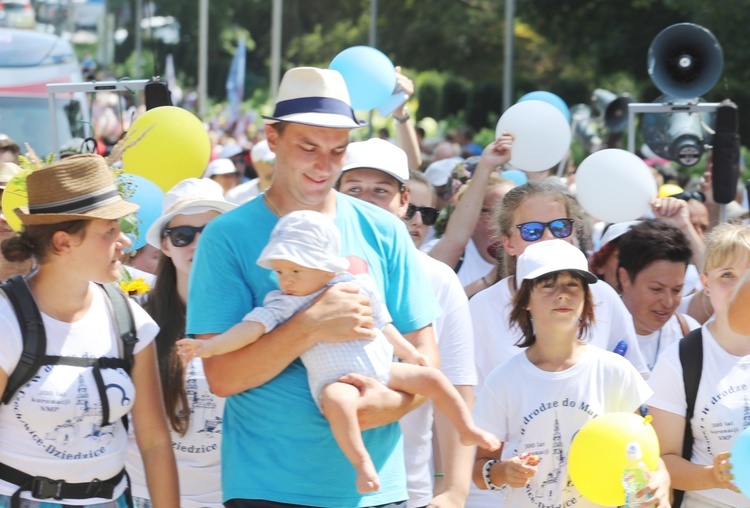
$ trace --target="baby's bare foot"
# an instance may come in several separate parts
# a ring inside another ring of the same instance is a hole
[[[500,446],[501,442],[496,436],[489,432],[474,426],[470,426],[463,432],[459,433],[461,443],[466,446],[471,446],[476,445],[489,451],[497,450]]]
[[[358,467],[356,467],[357,475],[356,482],[358,493],[365,494],[377,491],[380,487],[378,474],[371,460],[367,460]]]

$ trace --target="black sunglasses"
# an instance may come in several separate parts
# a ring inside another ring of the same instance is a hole
[[[178,247],[183,247],[191,245],[196,237],[197,233],[202,232],[206,225],[200,226],[194,226],[184,225],[182,226],[178,226],[164,230],[162,234],[162,238],[169,237],[173,246]]]
[[[404,220],[411,220],[417,212],[420,212],[423,224],[427,226],[434,225],[437,219],[439,211],[435,208],[431,207],[418,207],[410,203],[407,208],[406,212],[404,216]]]
[[[702,192],[698,191],[694,191],[692,192],[683,192],[669,197],[672,197],[686,201],[693,199],[697,200],[704,204],[706,197]]]
[[[572,233],[574,220],[567,218],[562,218],[547,222],[528,222],[520,224],[516,226],[519,230],[522,239],[529,242],[533,242],[538,240],[543,236],[545,228],[548,228],[554,237],[560,239],[569,237]]]

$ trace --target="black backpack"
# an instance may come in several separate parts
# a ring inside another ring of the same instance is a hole
[[[690,462],[694,439],[691,426],[691,421],[694,414],[695,403],[702,372],[703,359],[702,336],[702,328],[697,328],[686,335],[679,343],[679,356],[683,372],[683,380],[687,402],[685,429],[683,440],[682,457]],[[680,508],[684,496],[684,492],[674,488],[672,508]]]
[[[100,369],[123,368],[129,375],[132,369],[134,347],[138,340],[136,335],[133,317],[125,294],[118,288],[111,284],[100,285],[105,294],[119,339],[119,357],[84,358],[76,357],[52,356],[46,354],[46,336],[41,315],[24,278],[17,274],[1,284],[0,289],[5,293],[17,316],[23,339],[23,350],[18,365],[8,377],[6,388],[0,403],[8,404],[15,394],[33,378],[43,365],[67,365],[83,367],[94,367],[93,373],[101,399],[103,418],[102,426],[109,425],[109,404],[105,393],[106,389]],[[122,420],[127,429],[127,415]]]

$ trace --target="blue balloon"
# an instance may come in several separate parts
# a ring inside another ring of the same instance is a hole
[[[571,116],[570,111],[565,101],[555,94],[547,91],[534,91],[524,95],[516,102],[521,102],[529,100],[538,100],[554,106],[563,113],[568,123],[571,123]]]
[[[513,182],[518,186],[524,185],[528,180],[527,174],[520,170],[514,169],[510,169],[508,170],[502,171],[501,176]]]
[[[747,427],[738,435],[734,442],[731,452],[730,461],[732,465],[732,473],[735,479],[734,483],[746,497],[750,497],[750,427]]]
[[[131,178],[135,188],[134,194],[126,200],[138,204],[140,208],[136,213],[138,220],[138,236],[131,234],[127,235],[133,244],[130,250],[134,251],[139,249],[146,245],[146,233],[148,229],[161,215],[164,196],[164,192],[159,186],[147,179],[139,175],[127,175]]]
[[[343,77],[348,89],[353,110],[368,110],[378,107],[388,99],[394,91],[396,84],[395,68],[389,58],[379,50],[368,46],[353,46],[339,53],[330,63],[329,68],[338,71]]]

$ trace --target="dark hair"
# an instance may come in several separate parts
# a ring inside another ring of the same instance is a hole
[[[81,233],[81,238],[85,237],[85,230],[90,220],[74,220],[52,224],[32,225],[24,226],[23,231],[7,239],[2,242],[2,254],[8,261],[15,262],[26,261],[33,256],[39,263],[43,262],[51,250],[55,250],[51,240],[56,232],[63,231],[71,235]]]
[[[182,436],[188,429],[190,415],[188,409],[187,395],[184,381],[185,369],[174,346],[175,342],[184,337],[186,325],[186,306],[179,297],[177,290],[177,272],[171,258],[163,254],[159,261],[156,272],[157,279],[149,294],[144,308],[159,325],[160,329],[155,339],[163,399],[168,420],[172,428]]]
[[[608,242],[592,255],[589,261],[590,270],[597,276],[601,275],[602,269],[607,262],[619,246],[619,237]]]
[[[678,228],[658,219],[647,219],[632,227],[625,233],[619,237],[619,245],[618,266],[625,269],[630,279],[634,281],[638,274],[656,261],[666,261],[678,263],[683,263],[687,266],[692,256],[692,252],[687,238],[683,232]]]
[[[16,158],[20,153],[20,148],[18,144],[10,138],[5,135],[0,134],[0,152],[11,152]]]
[[[524,336],[514,345],[524,348],[533,345],[536,340],[532,319],[530,313],[527,309],[530,301],[532,291],[540,285],[550,281],[556,281],[562,272],[558,271],[544,275],[532,280],[524,280],[515,294],[513,301],[513,307],[510,313],[509,322],[511,328],[517,326]],[[569,271],[570,275],[581,282],[584,292],[584,304],[579,323],[579,338],[583,337],[595,321],[593,298],[587,281],[577,272]]]
[[[560,202],[565,208],[567,217],[574,220],[574,231],[580,243],[584,224],[583,220],[584,214],[580,205],[566,187],[552,180],[541,180],[539,181],[531,181],[508,190],[494,213],[495,235],[499,241],[504,235],[509,237],[513,232],[513,215],[517,208],[530,198],[537,195],[548,196],[550,200]],[[502,264],[505,277],[516,274],[516,259],[502,249],[503,255]]]

